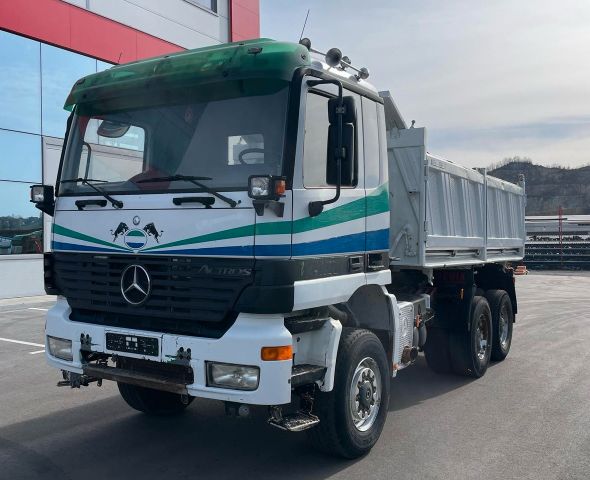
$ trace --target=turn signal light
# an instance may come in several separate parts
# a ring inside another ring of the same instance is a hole
[[[291,344],[286,346],[266,347],[261,348],[261,359],[264,361],[277,361],[288,360],[292,359],[293,355],[293,350]]]
[[[284,195],[285,195],[286,189],[286,183],[285,179],[280,178],[282,179],[275,179],[274,186],[274,194],[280,197]]]

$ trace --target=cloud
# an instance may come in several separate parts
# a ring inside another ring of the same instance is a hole
[[[590,158],[582,146],[587,144],[588,128],[576,128],[573,134],[566,126],[553,123],[586,117],[590,95],[590,64],[587,60],[587,47],[590,43],[590,3],[586,0],[520,0],[516,2],[512,0],[417,0],[410,2],[377,0],[364,4],[347,0],[306,1],[262,0],[261,26],[263,35],[297,42],[308,7],[311,11],[306,32],[318,49],[338,46],[356,64],[369,67],[372,80],[379,89],[390,89],[405,117],[429,128],[435,148],[445,136],[461,136],[463,140],[439,144],[446,152],[476,154],[481,161],[494,155],[527,155],[535,161],[575,165],[589,162]],[[507,152],[513,147],[519,152]]]

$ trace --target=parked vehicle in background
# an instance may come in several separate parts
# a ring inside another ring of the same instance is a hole
[[[316,448],[350,458],[364,454],[377,442],[388,412],[390,378],[413,363],[421,349],[433,371],[481,377],[492,360],[503,360],[509,352],[517,301],[512,272],[505,264],[522,260],[524,247],[524,180],[518,186],[428,154],[426,128],[408,128],[388,92],[379,92],[367,82],[368,70],[350,65],[338,49],[331,49],[322,61],[315,59],[308,39],[297,45],[263,39],[204,48],[114,67],[76,82],[65,106],[72,110],[54,199],[52,186],[33,186],[32,198],[40,209],[53,216],[52,253],[44,255],[46,291],[59,297],[46,316],[47,362],[64,372],[62,385],[78,387],[105,380],[117,381],[122,396],[132,408],[150,414],[179,414],[196,396],[224,401],[228,412],[247,416],[250,404],[269,406],[269,424],[290,431],[306,431]]]

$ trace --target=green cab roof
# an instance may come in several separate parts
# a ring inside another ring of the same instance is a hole
[[[71,111],[74,105],[104,99],[111,99],[145,92],[147,95],[152,90],[188,87],[231,80],[254,79],[272,79],[290,81],[297,68],[310,65],[310,56],[306,48],[302,45],[263,38],[254,40],[217,45],[165,55],[122,65],[115,66],[105,71],[84,77],[76,82],[66,100],[64,108]]]

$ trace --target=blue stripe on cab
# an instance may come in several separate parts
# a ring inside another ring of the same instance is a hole
[[[102,247],[97,247],[78,244],[74,244],[65,242],[52,241],[52,250],[59,251],[74,251],[97,252],[108,252],[125,253],[125,251],[113,249]]]
[[[304,243],[269,245],[256,245],[217,247],[185,249],[163,250],[149,253],[158,255],[173,254],[183,255],[214,256],[261,257],[278,257],[301,256],[348,253],[356,252],[385,250],[389,250],[389,229],[376,230],[378,231],[364,232]],[[52,245],[53,250],[61,251],[112,252],[122,253],[121,251],[104,247],[98,247],[54,241]]]
[[[322,240],[305,243],[298,243],[293,245],[293,256],[298,256],[324,254],[356,252],[362,252],[365,248],[365,232],[359,233]]]
[[[389,250],[389,229],[381,229],[383,230],[371,231],[366,233],[366,251],[383,250]]]
[[[237,256],[242,257],[249,256],[253,256],[254,249],[252,245],[246,246],[238,246],[216,247],[207,248],[187,249],[163,250],[159,250],[156,252],[150,251],[149,254],[156,254],[160,255],[169,254],[192,255],[198,255],[202,256],[206,255],[217,256],[215,255],[228,256]]]
[[[291,257],[291,244],[286,244],[272,245],[255,245],[255,256],[266,256],[287,257]]]

